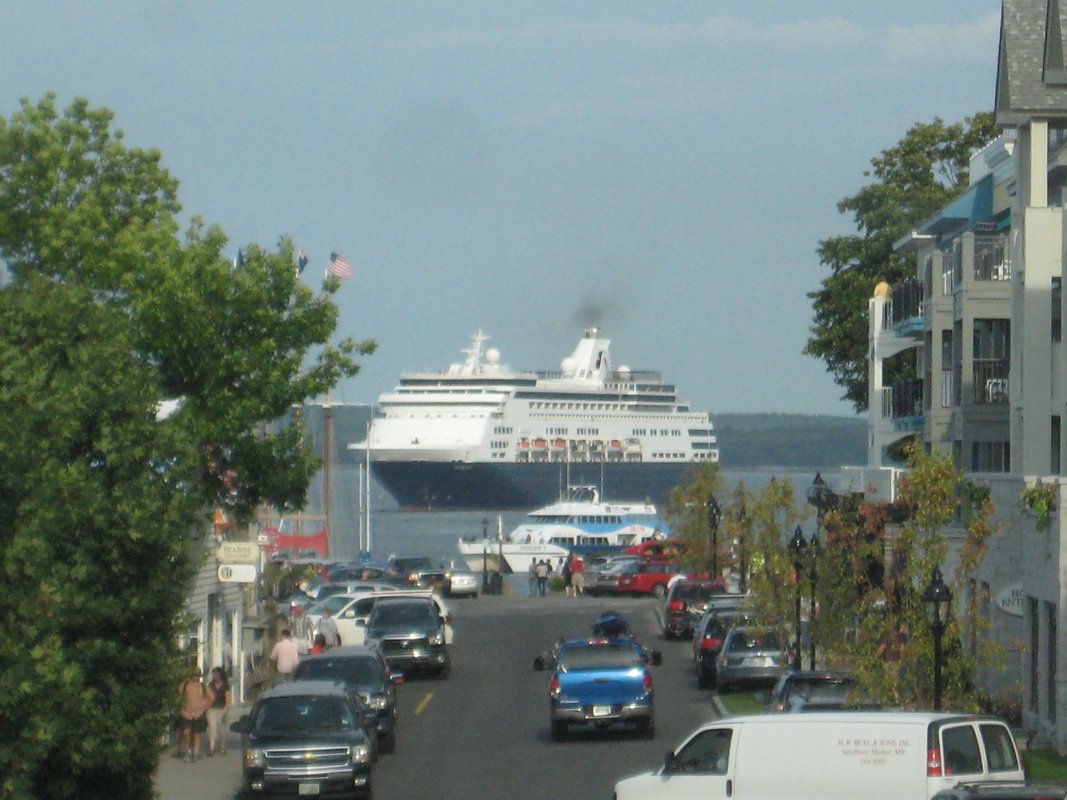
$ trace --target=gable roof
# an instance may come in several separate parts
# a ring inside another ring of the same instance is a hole
[[[1045,118],[1067,118],[1067,67],[1065,63],[1063,34],[1067,29],[1067,0],[1003,0],[995,103],[996,123],[1003,126],[1017,125],[1032,117]]]

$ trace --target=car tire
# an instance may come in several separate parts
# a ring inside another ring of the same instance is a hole
[[[711,687],[712,683],[711,677],[701,668],[698,665],[697,672],[698,689],[706,689]]]
[[[565,739],[567,734],[567,722],[554,720],[551,723],[551,737],[553,741],[561,741]]]
[[[390,754],[396,751],[396,733],[394,729],[386,735],[379,738],[379,743],[378,752],[381,754]]]
[[[438,680],[446,680],[450,676],[451,666],[450,661],[446,661],[436,672],[434,677]]]
[[[663,598],[666,594],[666,585],[662,583],[656,583],[652,589],[652,595],[657,598]]]
[[[365,786],[354,792],[353,797],[356,800],[372,800],[372,785],[369,778]]]
[[[655,739],[655,726],[653,718],[649,718],[642,721],[638,725],[638,732],[646,739]]]

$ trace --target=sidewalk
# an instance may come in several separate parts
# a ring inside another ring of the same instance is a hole
[[[169,746],[161,756],[154,782],[159,800],[234,800],[241,786],[241,754],[240,737],[230,732],[227,737],[227,753],[224,757],[218,753],[212,757],[203,756],[192,764],[173,757],[174,745]],[[233,706],[228,716],[231,722],[248,712],[248,708]],[[202,742],[202,752],[206,754],[206,742]]]

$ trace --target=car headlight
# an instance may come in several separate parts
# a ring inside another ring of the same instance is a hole
[[[262,749],[254,748],[249,748],[245,750],[244,756],[245,766],[249,768],[260,768],[264,767],[266,762],[265,753]]]
[[[367,742],[362,744],[354,745],[351,749],[351,762],[354,764],[365,764],[370,762],[370,746]]]
[[[439,646],[444,644],[444,632],[440,630],[431,635],[428,639],[428,643],[433,646]]]
[[[372,708],[380,710],[387,708],[387,698],[383,695],[374,695],[367,699],[367,705]]]

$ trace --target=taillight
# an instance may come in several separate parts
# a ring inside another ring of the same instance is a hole
[[[652,677],[651,672],[645,671],[643,681],[643,689],[646,694],[652,691]]]
[[[705,637],[700,641],[699,648],[703,651],[721,648],[723,641],[721,638],[709,637]]]
[[[943,773],[941,755],[939,748],[928,748],[927,761],[927,773],[928,777],[941,777]]]
[[[684,602],[678,601],[672,601],[667,604],[667,612],[679,612],[684,610],[685,606]]]
[[[558,697],[560,690],[560,684],[558,676],[554,675],[551,679],[549,685],[549,691],[550,695],[554,698]]]

